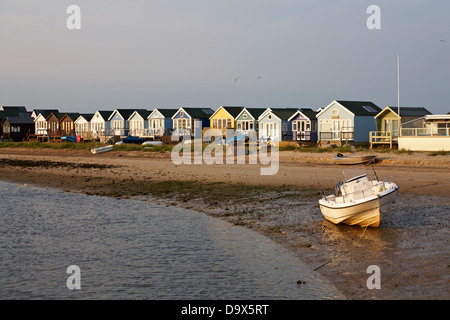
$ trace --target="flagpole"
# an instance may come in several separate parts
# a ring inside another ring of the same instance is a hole
[[[399,68],[399,56],[397,53],[397,65],[398,87],[398,136],[400,136],[401,127],[400,110],[400,80],[399,73],[400,75]]]

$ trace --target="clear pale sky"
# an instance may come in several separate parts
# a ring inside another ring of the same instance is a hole
[[[58,108],[62,111],[94,112],[99,109],[132,108],[176,108],[190,106],[217,108],[222,105],[237,105],[249,107],[324,107],[334,100],[369,100],[381,107],[397,105],[397,54],[400,54],[400,106],[423,106],[435,114],[450,112],[450,0],[410,0],[380,1],[348,0],[344,1],[306,0],[134,0],[127,1],[107,0],[48,0],[42,1],[0,0],[0,105],[24,105],[30,110],[36,108]],[[68,6],[73,4],[81,7],[81,30],[69,30],[66,25]],[[371,14],[366,12],[369,5],[378,5],[381,10],[381,30],[369,30],[365,24]]]

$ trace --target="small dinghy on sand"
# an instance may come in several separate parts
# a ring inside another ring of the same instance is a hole
[[[101,147],[93,149],[91,149],[91,152],[94,154],[96,154],[108,152],[112,150],[113,149],[113,145],[109,145],[107,146]]]
[[[365,155],[349,156],[345,156],[340,153],[338,153],[334,159],[334,164],[343,164],[347,165],[364,164],[371,163],[369,162],[375,161],[375,159],[377,155]]]
[[[358,225],[362,227],[379,227],[381,221],[384,216],[396,201],[398,191],[399,187],[393,181],[379,181],[377,176],[375,180],[369,180],[363,166],[360,165],[344,171],[344,180],[338,183],[334,194],[326,196],[319,200],[320,209],[325,218],[333,223],[337,224],[342,223],[350,225]]]

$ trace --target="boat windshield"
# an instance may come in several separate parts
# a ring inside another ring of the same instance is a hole
[[[342,170],[344,181],[348,182],[356,178],[362,177],[367,175],[366,171],[363,165],[355,165]]]

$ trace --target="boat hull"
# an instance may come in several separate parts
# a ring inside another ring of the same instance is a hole
[[[358,156],[338,157],[334,158],[334,164],[342,164],[346,165],[361,164],[366,164],[372,162],[376,157],[376,155],[369,155],[365,156]]]
[[[141,144],[146,141],[145,139],[137,137],[131,136],[130,136],[123,138],[122,141],[124,143],[130,144],[131,143],[137,144]]]
[[[75,143],[78,142],[77,139],[77,137],[75,136],[63,136],[61,139],[66,142],[71,142]]]
[[[91,149],[91,152],[94,154],[98,154],[108,152],[112,150],[113,149],[113,145],[110,146],[100,147],[99,148]]]
[[[362,227],[379,227],[380,223],[395,201],[396,201],[398,189],[394,188],[389,190],[378,196],[374,196],[364,200],[364,201],[346,205],[330,205],[325,201],[321,200],[319,203],[320,209],[325,219],[335,224],[343,223],[349,225],[358,225]]]

